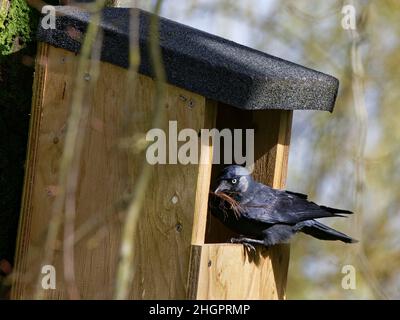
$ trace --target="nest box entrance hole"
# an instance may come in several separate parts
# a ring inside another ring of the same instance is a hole
[[[242,155],[245,156],[246,148],[246,129],[254,129],[254,166],[253,177],[260,182],[275,188],[283,188],[285,183],[286,177],[292,118],[292,111],[284,110],[261,110],[253,111],[243,110],[221,103],[218,104],[216,123],[216,127],[220,132],[224,129],[230,129],[233,138],[233,129],[242,129]],[[205,243],[216,243],[227,242],[233,237],[237,235],[226,227],[208,211],[205,238]],[[212,191],[215,187],[216,179],[223,168],[232,163],[227,163],[224,157],[224,150],[225,142],[222,138],[219,148],[220,160],[220,164],[213,164],[212,169],[211,182],[210,187]],[[230,149],[233,153],[235,141],[232,138],[232,145]]]

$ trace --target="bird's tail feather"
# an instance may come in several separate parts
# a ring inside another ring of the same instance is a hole
[[[321,206],[319,207],[331,213],[348,214],[353,214],[353,212],[348,210],[333,208],[325,206]],[[340,216],[342,215],[338,215],[336,216]]]
[[[345,243],[354,243],[358,242],[358,241],[348,236],[347,235],[327,226],[317,221],[313,220],[309,220],[307,224],[301,225],[297,230],[312,236],[318,239],[325,240],[339,240]]]

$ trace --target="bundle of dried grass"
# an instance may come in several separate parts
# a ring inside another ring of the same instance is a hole
[[[212,191],[210,191],[210,195],[214,197],[218,197],[221,201],[219,201],[218,208],[223,212],[225,217],[226,217],[231,213],[227,211],[230,210],[234,214],[237,219],[239,219],[243,210],[239,203],[233,198],[227,194],[222,192],[218,192],[216,193]],[[214,201],[210,201],[210,204],[213,205]]]

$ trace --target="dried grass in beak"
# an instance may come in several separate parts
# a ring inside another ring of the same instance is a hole
[[[232,211],[237,219],[239,219],[241,215],[242,209],[239,203],[233,198],[225,193],[221,192],[217,192],[217,193],[210,191],[210,194],[219,198],[223,201],[221,203],[220,201],[219,209],[221,209],[227,218],[228,214],[227,210],[232,210]]]

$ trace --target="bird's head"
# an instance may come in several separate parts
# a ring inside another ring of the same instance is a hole
[[[224,193],[229,195],[237,199],[240,198],[247,193],[251,189],[253,182],[252,178],[249,171],[244,167],[236,165],[231,165],[224,168],[220,174],[217,179],[217,186],[214,192],[217,194],[220,193]]]

